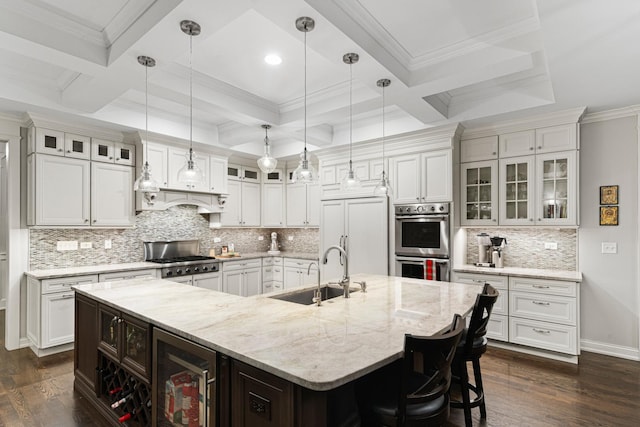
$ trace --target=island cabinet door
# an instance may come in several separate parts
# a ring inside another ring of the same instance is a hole
[[[233,359],[231,369],[231,415],[232,427],[265,427],[269,426],[278,427],[294,427],[294,389],[293,384],[283,379]]]
[[[76,293],[75,302],[75,335],[74,369],[76,378],[81,379],[91,390],[95,391],[96,383],[96,369],[98,357],[97,349],[98,343],[98,333],[97,302]]]
[[[223,424],[217,421],[228,419],[226,414],[217,408],[225,408],[226,400],[222,398],[218,407],[217,382],[228,383],[222,370],[218,378],[218,365],[216,352],[154,327],[153,332],[153,357],[152,426],[171,426],[184,425],[209,427]],[[226,394],[221,388],[221,395]]]

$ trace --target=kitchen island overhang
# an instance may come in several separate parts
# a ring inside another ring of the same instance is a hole
[[[367,292],[356,291],[347,299],[340,297],[324,302],[321,306],[297,304],[270,298],[267,294],[250,297],[242,297],[189,286],[159,279],[137,279],[126,281],[89,284],[74,287],[77,292],[179,336],[314,391],[324,391],[334,389],[403,357],[404,334],[429,335],[442,331],[450,322],[455,313],[465,315],[469,313],[482,286],[362,274],[356,274],[351,279],[367,281]]]

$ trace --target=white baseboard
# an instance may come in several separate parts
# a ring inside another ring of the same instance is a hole
[[[31,346],[31,341],[26,337],[21,337],[19,343],[19,348],[26,348]]]
[[[639,361],[640,359],[640,349],[599,342],[586,339],[581,339],[581,350],[596,353],[617,357],[630,360]]]
[[[578,365],[578,356],[560,353],[516,344],[504,342],[500,342],[493,340],[489,340],[489,345],[494,347],[537,356]]]
[[[6,308],[6,299],[2,298],[4,299],[0,299],[0,310],[5,310]]]

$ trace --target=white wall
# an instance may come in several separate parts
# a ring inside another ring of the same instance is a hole
[[[580,179],[580,208],[581,222],[579,232],[579,267],[583,275],[581,290],[581,334],[583,350],[589,350],[636,359],[640,357],[638,333],[639,312],[638,289],[638,149],[637,118],[635,116],[581,124]],[[619,226],[599,226],[599,187],[603,185],[619,185]],[[618,254],[601,254],[601,242],[616,242],[618,249]]]

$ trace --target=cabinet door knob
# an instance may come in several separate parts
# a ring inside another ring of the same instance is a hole
[[[113,160],[113,156],[112,158],[110,155],[109,160]]]
[[[62,152],[64,150],[60,148],[61,149],[57,149],[58,152]]]
[[[98,221],[95,219],[94,218],[93,223],[96,223]]]
[[[533,151],[534,149],[534,147],[530,147],[530,151]]]
[[[542,146],[538,146],[537,149],[542,149]]]
[[[85,224],[86,223],[90,221],[87,219],[84,220]]]
[[[492,152],[492,155],[496,155],[497,154],[494,150],[494,152]]]

